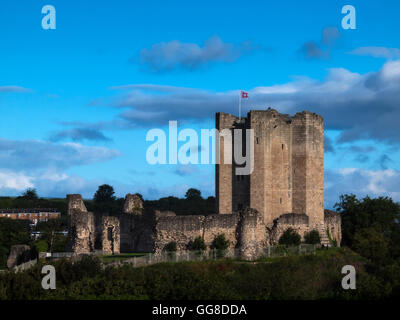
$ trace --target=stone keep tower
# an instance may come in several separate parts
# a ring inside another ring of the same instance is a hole
[[[264,221],[267,225],[283,214],[291,213],[298,214],[306,214],[309,218],[309,223],[313,225],[324,223],[324,131],[323,118],[317,114],[305,111],[296,114],[292,117],[286,114],[281,114],[272,108],[267,110],[250,111],[245,118],[239,119],[234,115],[223,113],[216,113],[216,128],[220,132],[224,129],[254,129],[254,171],[249,175],[236,175],[235,170],[236,166],[233,155],[234,150],[232,146],[232,164],[224,164],[224,136],[219,137],[216,150],[219,161],[216,165],[216,194],[218,214],[227,214],[249,206],[257,210],[264,216]],[[246,153],[246,139],[242,137],[242,153]],[[234,135],[232,131],[232,145],[234,142]]]

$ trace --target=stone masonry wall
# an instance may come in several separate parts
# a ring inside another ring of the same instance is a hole
[[[320,233],[322,232],[326,233],[328,228],[332,240],[336,240],[339,247],[341,240],[341,219],[339,214],[335,212],[329,210],[325,210],[324,218],[324,222],[322,225],[318,223],[313,223],[307,215],[303,214],[285,214],[274,220],[274,222],[267,225],[267,236],[269,240],[270,245],[278,244],[279,239],[284,232],[289,228],[294,229],[301,237],[303,242],[305,234],[313,230],[317,230],[320,234],[321,237],[325,236]]]
[[[83,202],[81,195],[77,194],[73,194],[71,195],[67,195],[68,209],[67,208],[68,216],[68,233],[66,249],[67,251],[74,252],[78,254],[91,252],[94,250],[95,240],[95,225],[94,216],[92,212],[88,212]]]
[[[269,245],[274,245],[278,244],[280,238],[285,231],[289,228],[293,229],[300,235],[302,239],[304,239],[304,235],[308,232],[313,229],[313,226],[310,227],[309,222],[309,217],[304,214],[285,214],[274,220],[274,222],[268,225],[268,233]]]
[[[341,218],[340,214],[334,211],[329,210],[325,210],[325,216],[324,220],[325,226],[329,231],[331,238],[336,240],[338,246],[340,246],[341,242],[341,234],[342,236],[341,229]]]
[[[226,238],[230,243],[230,247],[233,248],[237,245],[237,237],[236,235],[238,223],[240,218],[239,214],[228,214],[224,215],[217,215],[203,216],[199,215],[185,216],[177,216],[161,217],[157,218],[155,228],[155,253],[160,253],[168,243],[173,241],[176,242],[178,250],[187,250],[187,246],[189,242],[199,236],[203,238],[207,246],[209,246],[217,235],[224,234]]]
[[[88,253],[94,251],[95,237],[95,228],[94,217],[92,212],[85,212],[78,209],[71,209],[69,216],[67,246],[67,251],[77,253],[75,254]]]
[[[250,111],[248,115],[249,125],[254,131],[254,170],[250,177],[250,207],[255,209],[264,215],[264,222],[269,222],[278,217],[284,213],[292,212],[292,175],[291,171],[292,165],[292,158],[291,154],[292,150],[291,121],[290,116],[281,114],[275,110],[270,109],[268,110]]]
[[[220,138],[215,141],[216,144],[215,149],[217,154],[216,169],[216,174],[215,178],[216,190],[217,212],[221,214],[228,214],[237,208],[233,208],[232,181],[232,171],[233,169],[232,164],[227,164],[224,158],[225,146],[233,150],[221,135]],[[232,130],[238,118],[230,114],[220,112],[216,114],[216,128],[221,134],[223,129],[227,129]],[[232,136],[233,138],[233,131]]]
[[[244,259],[249,260],[253,260],[257,258],[260,254],[262,250],[267,244],[266,230],[263,221],[263,216],[256,210],[249,208],[240,213],[239,232],[238,236],[239,240],[239,248],[240,256]]]
[[[129,214],[134,214],[138,215],[142,214],[143,208],[143,202],[140,197],[136,194],[127,194],[125,198],[123,212]]]
[[[108,254],[120,254],[120,222],[118,218],[113,216],[106,216],[102,218],[102,249],[103,253]]]

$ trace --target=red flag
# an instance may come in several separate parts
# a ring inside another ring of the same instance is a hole
[[[242,91],[241,94],[242,92],[241,98],[243,99],[247,99],[248,97],[248,92]]]

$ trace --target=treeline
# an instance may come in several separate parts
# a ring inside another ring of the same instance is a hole
[[[144,200],[141,194],[136,194],[143,200],[145,211],[150,212],[155,210],[164,211],[172,211],[179,215],[207,215],[216,213],[216,206],[215,197],[203,198],[200,191],[193,188],[187,190],[184,198],[179,198],[171,196],[162,198],[158,200]],[[84,201],[88,210],[97,213],[106,213],[112,215],[120,214],[122,211],[124,203],[124,198],[116,198],[113,187],[105,184],[100,186],[94,195],[93,199]]]
[[[138,194],[142,199],[147,210],[173,211],[178,215],[194,215],[198,214],[205,215],[216,213],[216,206],[215,197],[203,198],[200,191],[191,187],[186,193],[184,198],[180,198],[172,196],[161,198],[157,200],[147,200],[143,199],[142,195]],[[59,199],[54,199],[40,198],[35,189],[27,189],[21,196],[15,197],[0,197],[0,209],[22,208],[56,208],[61,214],[63,223],[66,227],[67,219],[67,203],[65,198]],[[86,199],[84,202],[88,210],[97,213],[105,213],[113,215],[121,213],[124,205],[124,198],[119,198],[115,196],[114,188],[109,185],[105,184],[99,186],[92,199]]]
[[[209,197],[205,199],[201,196],[201,192],[199,190],[191,188],[185,193],[185,198],[169,197],[161,198],[158,200],[150,200],[144,201],[144,206],[151,209],[162,211],[172,211],[179,215],[205,215],[216,214],[216,202],[215,197]]]

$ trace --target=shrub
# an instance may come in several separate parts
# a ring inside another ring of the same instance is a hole
[[[188,244],[189,250],[199,251],[203,251],[206,250],[206,246],[204,240],[203,241],[202,237],[199,236],[195,238],[194,241],[189,242],[189,246]]]
[[[48,246],[47,241],[43,240],[39,240],[34,243],[34,247],[38,253],[41,252],[47,252],[48,250]]]
[[[221,235],[216,236],[213,241],[210,247],[211,249],[222,250],[226,250],[229,246],[229,241],[226,239],[224,234],[219,234]]]
[[[221,235],[216,236],[213,241],[210,247],[211,249],[216,250],[216,253],[218,258],[222,258],[225,256],[226,252],[226,250],[229,246],[229,241],[226,239],[224,234],[219,234]]]
[[[62,235],[58,235],[55,240],[55,242],[53,245],[53,252],[64,252],[66,251],[67,237]]]
[[[307,244],[319,244],[320,242],[320,235],[318,231],[317,230],[313,230],[307,233],[306,233],[304,237],[306,245]]]
[[[176,252],[177,250],[177,245],[175,241],[173,241],[169,242],[164,248],[164,251],[169,252]]]
[[[99,258],[95,256],[87,255],[83,255],[79,261],[75,262],[72,266],[73,271],[79,280],[84,278],[85,277],[93,277],[101,273],[101,262]]]
[[[301,241],[301,238],[299,234],[292,228],[288,228],[281,236],[279,239],[279,244],[282,245],[288,245],[286,246],[293,245],[299,245]]]

